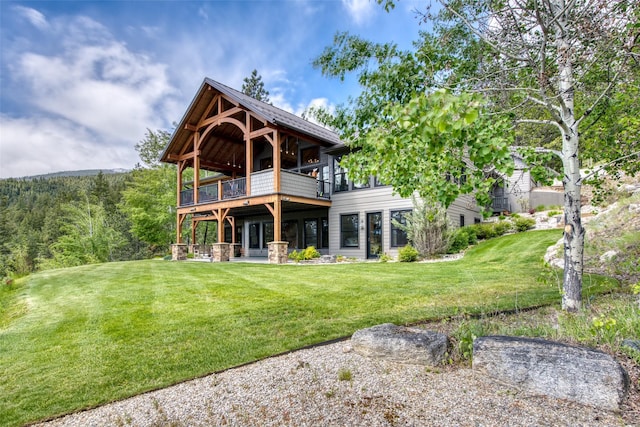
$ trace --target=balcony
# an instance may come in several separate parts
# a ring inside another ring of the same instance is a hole
[[[209,203],[240,198],[250,196],[258,196],[274,194],[274,169],[269,169],[251,173],[251,194],[247,194],[246,177],[222,181],[212,184],[205,185],[198,188],[199,204]],[[318,181],[315,177],[282,169],[281,174],[281,194],[309,198],[330,199],[330,182]],[[180,192],[180,206],[189,206],[194,204],[193,189],[187,189]],[[222,196],[220,197],[220,187]]]

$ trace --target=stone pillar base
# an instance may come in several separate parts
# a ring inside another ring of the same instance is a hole
[[[236,258],[241,257],[241,249],[242,245],[239,243],[233,243],[231,244],[230,245],[230,257],[232,258]]]
[[[230,257],[230,247],[229,243],[214,243],[213,245],[212,262],[228,262]]]
[[[172,260],[177,261],[182,261],[187,259],[187,254],[188,246],[185,244],[180,243],[178,244],[172,244],[171,247],[172,256]]]
[[[273,242],[268,242],[268,262],[271,264],[286,264],[288,261],[288,241],[275,241]]]

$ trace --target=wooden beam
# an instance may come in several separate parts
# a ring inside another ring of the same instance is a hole
[[[274,131],[273,156],[274,185],[274,193],[279,193],[281,188],[281,153],[280,149],[281,145],[281,134],[276,130]]]
[[[249,137],[252,138],[256,138],[260,136],[271,134],[275,129],[275,128],[270,127],[266,127],[261,129],[249,132]]]
[[[195,132],[193,135],[193,142],[194,148],[193,150],[196,154],[193,158],[194,179],[193,184],[193,198],[194,204],[199,204],[200,170],[200,153],[198,149],[199,147],[199,133]]]
[[[190,124],[185,124],[184,127],[184,129],[189,131],[196,132],[198,127]]]
[[[281,231],[282,227],[282,207],[281,196],[277,196],[276,200],[274,203],[274,241],[282,241],[281,235],[282,235]]]
[[[220,95],[216,94],[210,102],[207,107],[204,113],[201,117],[201,120],[208,117],[213,108],[217,105]],[[200,123],[195,127],[200,128]],[[209,87],[210,91],[212,89],[210,85]]]

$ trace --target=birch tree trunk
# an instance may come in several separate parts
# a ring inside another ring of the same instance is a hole
[[[550,1],[552,11],[557,18],[555,22],[556,30],[556,60],[558,68],[559,82],[560,119],[558,124],[562,132],[562,155],[564,176],[563,181],[565,194],[564,199],[564,217],[565,221],[564,240],[564,256],[565,266],[564,273],[562,306],[565,311],[577,311],[581,308],[584,237],[585,231],[581,222],[581,189],[579,155],[579,139],[578,122],[575,117],[574,102],[574,87],[575,81],[573,73],[572,54],[572,46],[569,34],[568,9],[572,6],[568,6],[564,0]]]

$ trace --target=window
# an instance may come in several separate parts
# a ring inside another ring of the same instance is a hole
[[[355,189],[368,188],[370,187],[370,185],[369,181],[367,181],[363,183],[358,183],[354,182],[353,184],[353,188]]]
[[[347,177],[347,170],[339,166],[339,164],[341,157],[336,157],[338,158],[334,158],[334,192],[348,191],[349,187],[349,183]]]
[[[282,237],[283,241],[288,241],[288,249],[298,249],[298,220],[291,220],[287,221],[282,221]]]
[[[329,225],[328,218],[322,218],[321,220],[322,224],[321,233],[321,245],[320,247],[324,248],[328,248],[329,246]]]
[[[306,219],[304,222],[304,247],[314,246],[314,247],[318,248],[318,219]]]
[[[268,248],[268,243],[274,241],[274,229],[273,222],[267,222],[263,223],[263,244],[262,249]]]
[[[341,248],[355,248],[359,247],[359,214],[350,214],[348,215],[341,215]]]
[[[391,235],[391,247],[402,247],[406,246],[409,242],[406,231],[400,228],[395,225],[395,221],[403,225],[406,225],[406,215],[412,212],[411,210],[403,210],[399,211],[390,211],[391,223],[390,229]]]
[[[460,215],[459,221],[460,223],[460,227],[464,227],[465,225],[465,217],[464,215]]]
[[[249,247],[253,249],[257,249],[260,247],[259,236],[259,223],[251,223],[249,226]]]

